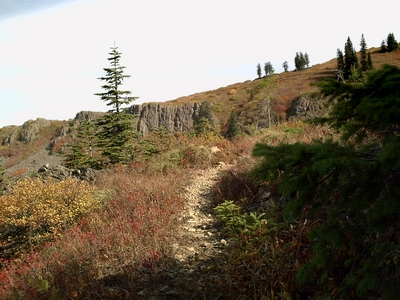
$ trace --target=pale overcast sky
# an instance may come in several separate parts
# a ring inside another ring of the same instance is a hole
[[[335,58],[337,48],[343,49],[349,35],[358,52],[361,35],[365,36],[368,47],[378,47],[391,31],[400,41],[400,0],[382,0],[375,2],[356,0],[323,1],[319,0],[282,0],[278,1],[256,0],[239,1],[235,0],[36,0],[0,0],[0,127],[8,125],[19,125],[30,119],[42,118],[64,120],[73,118],[80,110],[106,111],[110,108],[94,94],[102,91],[99,77],[105,75],[103,68],[108,66],[108,54],[115,41],[122,55],[121,62],[130,78],[125,80],[122,89],[132,91],[132,95],[140,97],[135,103],[150,102],[162,102],[256,78],[256,65],[270,61],[277,72],[282,72],[282,62],[287,61],[292,71],[296,52],[308,52],[312,65]]]

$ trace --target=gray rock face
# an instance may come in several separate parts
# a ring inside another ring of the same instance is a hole
[[[26,122],[22,125],[22,127],[18,140],[22,142],[27,142],[31,141],[35,139],[38,133],[41,128],[46,127],[50,125],[50,120],[45,119],[41,118],[37,118],[36,120],[32,121],[31,120]]]
[[[191,103],[187,102],[182,106],[169,106],[158,103],[150,103],[139,105],[134,105],[128,108],[127,113],[138,115],[137,130],[144,135],[145,135],[151,132],[153,128],[164,126],[169,131],[173,131],[184,132],[189,130],[194,124],[195,118],[198,112],[199,104],[195,103]]]
[[[13,144],[16,140],[20,142],[25,142],[23,143],[29,142],[35,139],[41,128],[48,127],[52,121],[41,118],[37,118],[36,120],[30,120],[26,122],[21,126],[17,126],[12,129],[9,134],[2,142],[3,145]]]
[[[80,111],[82,112],[78,112],[75,117],[74,120],[78,122],[79,124],[87,121],[91,121],[96,119],[104,115],[106,113],[102,112],[86,111]]]
[[[8,136],[3,139],[2,144],[3,145],[8,145],[12,144],[17,140],[19,133],[19,126],[12,126],[12,128],[9,133]]]
[[[291,106],[287,112],[288,117],[303,119],[309,119],[322,116],[327,113],[327,109],[325,107],[326,99],[322,99],[308,94],[304,94],[292,102]]]

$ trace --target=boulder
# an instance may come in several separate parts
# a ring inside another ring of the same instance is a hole
[[[60,181],[64,180],[68,178],[74,178],[78,180],[82,180],[90,182],[95,182],[95,175],[96,171],[90,168],[86,168],[70,169],[64,166],[59,165],[55,166],[50,166],[48,163],[40,167],[34,177],[40,177],[44,179],[49,178],[53,178]]]

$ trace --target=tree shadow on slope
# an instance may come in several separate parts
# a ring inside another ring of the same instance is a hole
[[[102,287],[102,299],[198,299],[237,299],[236,295],[230,294],[227,288],[226,280],[223,269],[221,265],[222,261],[220,256],[216,256],[205,260],[197,260],[195,255],[184,262],[171,258],[166,258],[159,261],[156,265],[143,267],[138,269],[130,265],[126,266],[120,273],[108,276],[102,279],[99,285]],[[133,279],[131,274],[136,274]]]

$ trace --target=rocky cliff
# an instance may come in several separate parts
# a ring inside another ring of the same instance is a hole
[[[320,98],[316,95],[312,94],[303,94],[293,101],[290,107],[287,112],[288,118],[311,119],[316,117],[320,117],[327,113],[326,103],[327,105],[327,99]]]
[[[25,142],[30,142],[35,139],[41,129],[50,125],[51,121],[42,118],[38,118],[35,120],[30,120],[26,122],[21,126],[11,126],[11,129],[6,137],[2,141],[2,145],[7,145],[12,144],[16,141],[22,142],[27,143]]]
[[[153,128],[164,126],[169,131],[173,131],[184,132],[189,130],[193,126],[200,104],[188,102],[181,106],[169,106],[158,103],[148,103],[140,105],[134,105],[128,108],[126,112],[138,115],[138,122],[137,127],[138,131],[145,135],[152,131]]]

